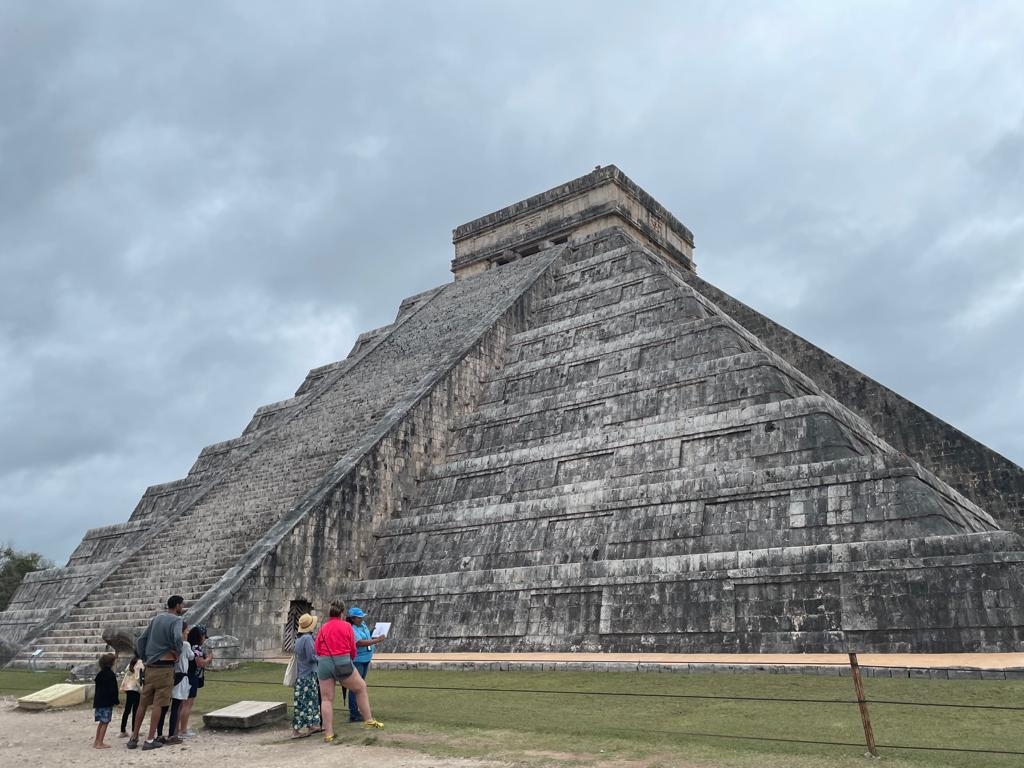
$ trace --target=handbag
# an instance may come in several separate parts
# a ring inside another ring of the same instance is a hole
[[[293,654],[285,670],[283,681],[283,685],[289,687],[294,687],[297,680],[297,667],[296,658]]]

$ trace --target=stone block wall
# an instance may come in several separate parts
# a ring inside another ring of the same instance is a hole
[[[812,379],[823,389],[867,421],[883,439],[918,462],[990,513],[1005,527],[1024,534],[1024,469],[928,412],[693,274],[681,274],[682,278],[761,340],[765,345]]]

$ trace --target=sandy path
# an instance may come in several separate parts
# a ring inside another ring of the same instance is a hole
[[[801,665],[848,666],[848,654],[738,654],[612,653],[423,653],[410,654],[379,652],[373,658],[379,669],[389,662],[433,662],[437,663],[476,662],[550,662],[644,664],[677,664],[696,663],[730,665]],[[927,668],[1010,669],[1024,668],[1024,652],[1008,653],[884,654],[858,653],[858,661],[861,666]],[[284,658],[276,660],[286,664],[288,659]]]
[[[0,698],[0,753],[4,766],[36,766],[44,768],[99,768],[106,766],[188,765],[221,768],[248,768],[255,766],[290,768],[312,768],[360,765],[378,768],[498,768],[504,764],[496,762],[433,757],[387,746],[328,745],[316,737],[289,741],[290,726],[285,722],[278,728],[264,728],[248,732],[201,729],[198,736],[180,745],[146,752],[125,749],[125,740],[117,737],[117,723],[113,723],[107,740],[113,747],[107,750],[96,750],[91,746],[95,728],[92,710],[82,707],[51,711],[29,712],[17,709],[13,698]],[[346,726],[338,735],[357,734],[361,739],[363,732]]]

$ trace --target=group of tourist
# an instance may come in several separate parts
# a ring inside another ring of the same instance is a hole
[[[113,708],[119,704],[119,691],[125,692],[125,705],[121,720],[120,736],[128,739],[127,748],[138,748],[139,735],[148,709],[152,708],[148,734],[142,745],[142,750],[151,750],[170,744],[179,744],[196,733],[188,728],[189,719],[198,690],[205,684],[205,668],[214,657],[206,647],[207,629],[200,623],[191,628],[182,618],[186,608],[183,596],[173,595],[167,600],[167,610],[154,617],[135,644],[135,653],[124,673],[119,687],[113,668],[117,658],[115,653],[103,654],[99,660],[100,670],[95,679],[94,712],[97,728],[94,746],[101,749],[110,747],[105,742],[106,730],[112,718]]]
[[[365,729],[384,728],[383,723],[373,718],[365,681],[376,644],[384,640],[384,636],[373,637],[365,621],[366,614],[358,607],[348,608],[347,621],[342,618],[346,612],[342,603],[336,602],[329,606],[329,618],[314,635],[319,619],[311,614],[303,614],[298,620],[295,648],[295,688],[293,712],[293,739],[323,732],[326,743],[334,742],[333,705],[337,685],[348,691],[349,722],[363,722]]]
[[[181,595],[170,596],[166,610],[154,616],[135,644],[135,653],[125,670],[119,685],[113,669],[118,655],[106,652],[98,659],[99,671],[95,678],[94,717],[97,724],[94,746],[100,750],[111,747],[104,741],[114,708],[120,704],[119,692],[126,694],[120,736],[128,739],[127,748],[136,749],[147,710],[151,710],[148,733],[141,746],[144,751],[178,743],[196,734],[187,727],[198,689],[204,686],[204,670],[214,657],[206,646],[207,630],[201,623],[191,627],[184,622],[185,602]],[[295,659],[293,738],[324,732],[325,742],[334,743],[333,706],[337,684],[348,692],[349,722],[362,722],[367,729],[379,729],[385,726],[372,715],[365,681],[376,645],[385,639],[384,635],[374,637],[365,621],[367,615],[358,607],[345,608],[340,602],[330,604],[328,620],[316,631],[320,619],[308,613],[298,618]]]

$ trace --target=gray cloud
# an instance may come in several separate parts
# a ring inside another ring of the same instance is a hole
[[[1,538],[63,560],[86,527],[125,520],[145,486],[183,475],[203,445],[236,436],[258,405],[290,396],[308,368],[344,357],[358,332],[390,321],[402,297],[447,281],[451,227],[585,172],[598,163],[616,163],[696,231],[698,267],[705,277],[1020,463],[1024,458],[1024,362],[1015,354],[1024,322],[1023,105],[1019,89],[1024,15],[1016,4],[834,7],[813,3],[716,5],[558,3],[496,7],[410,3],[384,11],[346,4],[226,2],[191,8],[111,4],[9,4],[0,10],[0,499]]]

